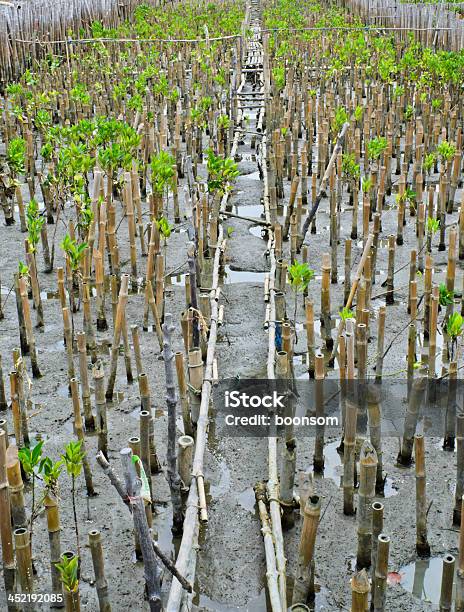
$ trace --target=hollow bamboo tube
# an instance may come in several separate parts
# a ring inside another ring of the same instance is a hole
[[[108,589],[108,585],[105,574],[103,550],[102,551],[101,533],[96,529],[90,531],[88,535],[95,577],[95,581],[97,592],[100,612],[111,612],[111,608]]]
[[[20,447],[23,440],[22,436],[21,417],[21,411],[19,399],[18,388],[18,374],[16,370],[9,373],[10,381],[10,389],[11,405],[13,424],[14,431],[16,443],[17,446]]]
[[[351,515],[355,514],[354,503],[354,484],[355,452],[357,421],[357,406],[353,392],[354,366],[354,338],[352,333],[346,333],[347,357],[347,385],[348,395],[345,401],[345,421],[344,444],[344,458],[343,462],[344,468],[343,481],[344,503],[343,501],[344,514]]]
[[[387,279],[386,283],[387,287],[386,304],[391,306],[394,302],[394,274],[395,252],[395,240],[392,234],[388,239],[388,258]]]
[[[380,381],[382,377],[383,367],[384,342],[385,332],[386,306],[382,306],[379,308],[378,319],[377,346],[376,367],[376,381]]]
[[[366,326],[363,322],[356,325],[357,331],[357,354],[358,360],[357,364],[358,370],[358,379],[364,382],[366,378],[367,374],[367,345]]]
[[[200,349],[195,348],[189,351],[188,356],[189,386],[189,391],[191,415],[193,424],[197,423],[199,416],[201,397],[201,390],[203,379],[203,363]]]
[[[98,435],[98,449],[107,457],[108,450],[107,445],[107,410],[105,396],[105,386],[103,365],[98,361],[92,371],[95,393],[95,401],[96,415],[95,419],[96,427],[96,431]]]
[[[461,520],[459,533],[458,554],[458,568],[456,574],[456,587],[455,608],[455,612],[464,612],[464,520]],[[461,518],[464,514],[464,495],[461,499]]]
[[[21,465],[18,456],[18,450],[16,445],[10,445],[7,450],[6,455],[6,464],[10,502],[11,516],[13,525],[15,528],[27,526],[27,519],[24,500],[24,485],[21,474]]]
[[[188,435],[183,435],[178,438],[179,456],[179,474],[185,488],[189,488],[191,483],[192,475],[192,466],[194,446],[194,439]]]
[[[368,609],[368,599],[370,588],[369,579],[365,569],[355,573],[351,579],[351,587],[352,597],[351,612],[366,612]]]
[[[416,327],[414,323],[411,323],[408,327],[408,339],[407,362],[407,375],[410,379],[414,374],[414,368],[416,360]]]
[[[344,303],[346,303],[350,292],[351,284],[351,265],[352,247],[352,243],[351,239],[345,239],[345,247],[344,266],[345,264],[344,273]]]
[[[324,368],[324,356],[320,353],[315,356],[315,410],[317,418],[324,417],[324,379],[325,375]],[[315,473],[323,473],[324,469],[324,425],[316,425],[316,431],[313,461],[313,468]]]
[[[311,587],[312,583],[311,579],[312,567],[314,555],[317,532],[320,518],[321,503],[320,498],[316,495],[309,495],[304,509],[303,522],[301,533],[298,556],[298,562],[295,577],[292,600],[292,604],[305,603],[315,593],[311,593]]]
[[[452,228],[449,232],[448,254],[448,258],[446,276],[446,288],[449,293],[452,294],[453,298],[452,302],[446,306],[446,319],[452,314],[454,301],[455,278],[457,253],[456,252],[456,246],[457,236],[456,229]]]
[[[63,584],[64,599],[65,603],[65,608],[66,612],[80,612],[80,601],[79,584],[76,585],[75,590],[71,591]],[[76,555],[70,551],[66,551],[61,554],[61,559],[66,558],[70,561]]]
[[[306,297],[305,302],[306,333],[307,339],[308,363],[308,369],[309,375],[312,379],[314,377],[315,367],[314,361],[315,347],[314,312],[314,306],[312,300]]]
[[[321,293],[321,317],[322,329],[324,332],[324,338],[327,349],[331,350],[333,346],[333,340],[331,335],[330,296],[330,284],[331,262],[329,253],[324,253],[322,256],[322,270]]]
[[[377,460],[376,478],[375,489],[377,495],[383,495],[385,480],[383,476],[383,455],[382,448],[381,419],[380,396],[375,386],[370,385],[367,390],[367,403],[369,427],[370,441],[376,452]]]
[[[461,525],[461,518],[462,500],[464,493],[464,413],[458,412],[456,419],[456,444],[457,448],[456,455],[457,455],[456,462],[457,465],[456,474],[455,504],[453,512],[453,525]]]
[[[123,198],[126,205],[126,214],[128,221],[129,238],[130,248],[131,278],[133,285],[137,280],[137,255],[135,237],[135,230],[134,209],[132,195],[131,176],[130,172],[124,172],[124,179],[125,183],[123,189]]]
[[[4,576],[5,591],[7,595],[13,594],[15,590],[15,565],[14,556],[13,535],[11,525],[11,518],[10,499],[8,485],[6,463],[6,434],[4,430],[0,430],[0,517],[3,517],[0,521],[0,536],[2,551],[3,570]]]
[[[67,367],[68,371],[68,385],[70,384],[70,380],[75,377],[74,361],[73,356],[73,341],[72,334],[71,321],[68,307],[62,308],[64,331],[64,335],[66,342]]]
[[[437,348],[436,343],[439,297],[439,288],[434,285],[432,292],[430,303],[430,320],[429,341],[428,372],[429,378],[435,378],[436,374],[436,358]]]
[[[383,532],[384,510],[384,506],[382,502],[375,501],[372,505],[372,534],[371,557],[371,567],[372,583],[374,583],[375,571],[377,564],[378,540],[378,536]]]
[[[426,387],[426,378],[420,370],[419,376],[413,380],[406,413],[401,447],[397,460],[400,465],[407,467],[411,465],[412,461],[412,454],[414,442],[414,438],[416,431],[419,409],[421,405]]]
[[[20,345],[22,354],[25,355],[29,354],[29,346],[27,336],[27,332],[26,328],[21,296],[20,294],[19,275],[18,273],[14,273],[14,287],[15,293],[17,314],[18,318],[18,322],[20,338]]]
[[[86,430],[95,430],[95,421],[92,412],[91,395],[88,377],[86,342],[86,336],[85,332],[79,332],[76,334],[79,358],[79,367],[81,391],[85,426]]]
[[[416,548],[417,554],[421,557],[430,557],[430,548],[427,537],[427,509],[426,486],[425,456],[424,441],[424,436],[416,434],[414,438],[415,463],[416,483]]]
[[[55,565],[60,562],[61,552],[60,532],[61,532],[59,509],[58,503],[56,498],[49,493],[44,500],[44,504],[46,511],[50,553],[50,561],[52,592],[61,597],[57,597],[62,601],[56,601],[51,607],[60,608],[64,606],[62,595],[62,585],[59,571]]]
[[[427,339],[429,338],[430,330],[430,301],[432,289],[432,260],[431,256],[427,253],[425,260],[424,287],[424,315],[423,328],[424,338]]]
[[[31,594],[33,591],[33,576],[30,541],[30,535],[28,529],[24,527],[21,527],[14,530],[14,537],[18,576],[20,588],[23,594]],[[32,610],[34,606],[30,603],[26,603],[24,606],[24,610]]]
[[[372,505],[375,494],[375,488],[377,465],[377,456],[374,448],[367,439],[361,448],[360,459],[360,476],[358,498],[358,508],[357,515],[358,519],[357,534],[358,538],[357,559],[357,569],[370,568],[371,558],[372,530]]]
[[[149,439],[150,435],[150,427],[151,413],[147,410],[141,410],[139,415],[140,421],[139,420],[140,432],[139,434],[140,438],[140,457],[150,488],[150,493],[153,500],[152,491],[152,481],[151,477],[152,471]]]
[[[453,586],[455,567],[455,557],[448,553],[443,559],[443,566],[440,597],[439,608],[439,612],[451,612],[452,608],[453,594]]]
[[[158,459],[155,444],[153,415],[152,411],[150,390],[147,376],[145,373],[141,373],[138,378],[141,401],[141,410],[149,413],[148,424],[148,439],[150,459],[151,473],[158,473],[161,469],[160,463]]]
[[[77,438],[81,444],[81,450],[84,454],[82,461],[84,475],[88,497],[94,496],[95,494],[91,470],[89,460],[86,451],[86,446],[80,406],[78,387],[78,381],[73,377],[70,381],[70,386],[73,406],[74,426],[75,433]]]
[[[143,371],[143,367],[141,354],[138,325],[131,325],[131,332],[134,351],[137,374],[138,377]]]
[[[116,318],[114,329],[111,353],[111,359],[110,372],[105,396],[108,401],[112,401],[116,375],[120,341],[125,311],[128,295],[128,291],[129,275],[123,273],[121,280],[121,286],[119,294]]]
[[[188,436],[193,436],[193,429],[190,412],[189,399],[185,374],[185,370],[184,357],[183,353],[180,351],[175,353],[175,362],[178,385],[180,402],[184,427],[184,433]]]
[[[27,293],[26,281],[24,277],[19,278],[19,284],[20,294],[26,330],[27,340],[29,347],[31,361],[31,365],[34,378],[40,378],[41,374],[38,363],[35,339],[33,331],[28,298]]]
[[[374,612],[384,612],[385,608],[386,590],[387,586],[388,568],[389,550],[390,538],[384,534],[379,534],[378,540],[377,565],[375,569],[373,601],[373,608]]]

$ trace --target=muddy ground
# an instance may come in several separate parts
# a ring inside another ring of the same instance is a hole
[[[201,537],[196,585],[200,595],[194,600],[200,611],[267,611],[264,552],[252,487],[267,476],[267,439],[225,438],[216,431],[213,408],[205,465],[208,490],[209,522]],[[230,218],[224,224],[234,229],[227,247],[228,276],[224,280],[225,319],[217,347],[219,379],[264,377],[267,352],[267,333],[265,328],[264,273],[268,271],[267,242],[259,237],[254,223]],[[87,500],[82,476],[79,480],[79,520],[82,545],[81,603],[84,610],[98,609],[90,553],[85,543],[89,529],[98,528],[102,533],[107,575],[113,611],[149,609],[142,601],[143,587],[142,565],[134,561],[131,516],[94,461],[98,439],[89,434],[87,444],[98,496]],[[44,451],[55,459],[72,436],[72,407],[66,380],[67,370],[59,302],[52,294],[56,291],[56,274],[45,274],[39,248],[39,280],[44,299],[45,330],[35,332],[43,378],[33,381],[30,395],[35,409],[30,416],[30,431],[45,441]],[[317,489],[322,498],[323,517],[319,529],[316,551],[317,583],[320,587],[314,610],[349,610],[350,594],[349,579],[353,571],[356,552],[356,517],[343,516],[337,440],[327,439],[325,477],[317,479]],[[390,571],[398,571],[415,560],[415,493],[413,469],[401,469],[395,466],[399,440],[391,438],[384,441],[384,466],[389,478],[385,503],[385,532],[391,536]],[[428,517],[429,537],[433,558],[457,552],[457,532],[451,525],[456,454],[442,451],[438,437],[426,439],[427,482],[431,507]],[[132,435],[138,435],[139,394],[137,384],[128,385],[120,358],[116,388],[125,397],[108,408],[110,462],[119,469],[118,453]],[[164,367],[154,331],[141,332],[142,357],[151,388],[157,447],[161,462],[165,464],[167,425],[164,395]],[[262,211],[262,184],[248,134],[239,148],[241,174],[231,198],[234,212],[256,218]],[[415,597],[399,585],[388,587],[386,609],[393,612],[414,612],[438,609],[431,601],[440,579],[435,563],[422,590],[420,586],[420,571],[416,571]],[[0,270],[3,302],[7,296],[19,260],[24,260],[23,238],[18,222],[12,227],[0,227]],[[307,236],[310,264],[317,276],[310,284],[317,314],[319,309],[321,255],[328,250],[328,201],[324,199],[317,217],[317,234]],[[155,476],[156,519],[154,524],[163,550],[173,555],[176,543],[171,539],[169,490],[163,474]],[[34,561],[37,572],[36,592],[51,592],[46,519],[42,513],[34,527]],[[0,323],[0,346],[5,374],[12,370],[12,349],[20,344],[14,296],[10,294],[4,306],[5,317]],[[395,304],[387,308],[386,345],[408,324],[406,288],[395,293]],[[63,476],[60,483],[62,534],[62,550],[75,549],[68,477]],[[351,229],[351,213],[344,202],[339,251],[339,284],[331,286],[332,312],[337,314],[343,302],[343,244]],[[186,271],[185,225],[168,240],[167,270]],[[407,334],[402,332],[385,360],[384,373],[405,377]],[[175,276],[166,293],[166,312],[171,312],[177,322],[185,305],[183,278]],[[290,591],[301,525],[298,517],[294,528],[284,535],[287,560]],[[412,220],[408,217],[404,245],[397,249],[395,269],[408,264],[410,249],[416,247]],[[143,324],[143,294],[132,293],[127,304],[127,324]],[[297,442],[298,470],[307,470],[312,466],[313,440],[309,438]],[[388,201],[392,208],[384,212],[382,238],[396,232],[396,213],[393,194]],[[380,287],[386,276],[388,251],[381,247],[378,256],[378,276],[372,295],[385,291]],[[125,272],[129,267],[127,229],[123,222],[117,234]],[[369,374],[376,349],[376,309],[380,299],[372,301]],[[436,283],[443,277],[448,253],[433,248]],[[108,373],[110,332],[97,333],[101,357]],[[58,245],[65,233],[64,223],[56,226],[56,265],[64,264]],[[395,276],[395,287],[404,287],[408,281],[408,266]],[[307,370],[300,355],[295,361],[296,376],[305,378]],[[362,243],[353,244],[353,269],[361,254]],[[175,335],[175,350],[182,350],[180,324]],[[75,330],[82,330],[82,312],[74,314]],[[301,332],[296,354],[304,354],[305,336]],[[459,261],[456,288],[461,288],[463,267]],[[139,276],[145,274],[145,261],[139,257]],[[107,295],[106,313],[111,323],[111,303]],[[297,319],[304,323],[304,312],[300,302]],[[165,574],[164,593],[169,590],[169,576]],[[293,302],[289,292],[288,310],[292,312]],[[12,432],[11,412],[5,414]],[[250,128],[254,125],[254,116],[250,113]],[[327,376],[336,377],[337,371],[329,371]],[[48,226],[50,237],[55,226]],[[456,203],[462,195],[458,189]]]

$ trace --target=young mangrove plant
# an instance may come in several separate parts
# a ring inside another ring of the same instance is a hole
[[[64,454],[61,455],[63,463],[68,474],[71,478],[71,491],[73,514],[75,534],[76,538],[77,552],[78,557],[80,557],[80,548],[78,524],[76,506],[76,480],[83,468],[83,458],[85,454],[81,449],[82,441],[70,441],[66,446],[64,450]]]
[[[296,337],[296,324],[298,300],[298,294],[306,291],[315,274],[313,269],[311,269],[307,263],[300,263],[295,260],[293,264],[288,267],[288,276],[291,287],[294,294],[294,304],[293,323],[295,331],[295,339]]]

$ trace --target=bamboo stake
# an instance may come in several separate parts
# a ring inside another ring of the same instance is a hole
[[[98,435],[98,450],[102,452],[106,457],[108,452],[107,443],[107,408],[105,398],[104,370],[101,362],[98,360],[92,371],[95,392],[95,396],[96,418],[95,416],[96,431]]]
[[[461,525],[461,516],[462,500],[464,493],[464,413],[461,412],[457,414],[456,421],[456,443],[457,449],[456,453],[457,457],[456,462],[457,466],[456,471],[455,503],[453,513],[453,525]]]
[[[75,434],[81,445],[81,450],[84,454],[82,461],[84,475],[87,493],[89,497],[95,496],[95,492],[93,484],[92,474],[88,457],[86,450],[86,446],[83,426],[79,400],[78,383],[76,379],[72,378],[70,382],[71,393],[73,405],[74,425]]]
[[[373,612],[385,612],[385,604],[387,583],[389,550],[390,538],[384,534],[380,534],[378,537],[378,544],[377,563],[374,580],[373,599]]]
[[[104,561],[100,532],[96,529],[90,531],[88,535],[95,577],[95,582],[98,596],[100,612],[111,612],[111,608],[108,590],[108,585],[105,574]]]
[[[10,502],[6,466],[6,435],[4,430],[0,430],[0,515],[2,519],[0,522],[0,536],[2,548],[2,555],[5,590],[7,596],[15,594],[15,568],[13,538],[10,515],[11,516]]]
[[[454,575],[455,571],[455,557],[448,553],[443,559],[443,566],[440,597],[439,608],[440,612],[451,612],[452,608]]]
[[[115,381],[116,377],[117,364],[122,327],[128,295],[128,291],[129,275],[123,273],[121,280],[121,286],[119,294],[116,319],[114,330],[111,354],[111,359],[110,372],[105,396],[106,396],[107,401],[112,401]]]
[[[307,501],[304,510],[304,515],[299,547],[298,562],[295,578],[292,601],[292,604],[305,603],[315,593],[311,593],[311,568],[314,555],[316,538],[320,517],[320,498],[316,495],[311,495]]]
[[[351,612],[365,612],[368,608],[368,599],[370,588],[368,576],[364,568],[360,571],[355,573],[351,579],[352,603],[351,608]]]
[[[30,308],[27,294],[26,281],[24,277],[19,278],[19,288],[26,330],[27,340],[29,347],[33,377],[39,379],[42,375],[39,368],[37,356],[35,339],[33,331],[30,313]]]
[[[372,528],[372,505],[375,494],[375,488],[377,465],[377,455],[373,446],[366,440],[361,448],[360,459],[360,476],[358,498],[358,527],[357,531],[358,537],[357,562],[357,569],[370,568],[371,558]]]
[[[49,493],[44,500],[44,505],[46,510],[50,552],[50,564],[52,591],[56,596],[56,600],[50,607],[62,608],[64,606],[62,585],[59,571],[55,565],[60,562],[61,554],[60,532],[61,532],[59,509],[57,501],[55,497]]]
[[[170,486],[173,511],[173,533],[181,533],[183,520],[182,504],[180,494],[181,483],[177,469],[176,444],[176,411],[177,399],[175,389],[173,366],[174,354],[171,347],[172,342],[171,335],[175,328],[172,322],[172,315],[166,312],[163,327],[164,340],[163,355],[165,367],[166,389],[166,402],[168,410],[168,442],[167,451],[168,473],[168,481]]]
[[[86,430],[95,430],[95,420],[92,413],[91,396],[88,375],[87,361],[86,342],[86,336],[85,332],[79,332],[76,334],[79,357],[79,368],[80,376],[81,394],[83,406],[84,418],[85,426]]]
[[[74,590],[69,590],[65,584],[63,584],[64,599],[65,603],[65,608],[66,612],[80,612],[80,600],[79,585],[78,583]],[[74,552],[70,551],[66,551],[62,553],[60,560],[66,559],[69,561],[73,559],[76,556]]]
[[[6,454],[6,468],[7,472],[11,514],[12,522],[15,528],[27,526],[27,520],[24,499],[24,485],[21,474],[21,465],[18,456],[18,449],[16,445],[9,445]]]
[[[455,612],[464,612],[464,520],[461,520],[459,533],[458,550],[458,566],[456,574],[456,585],[455,608]],[[461,518],[464,514],[464,495],[461,499]]]
[[[14,530],[14,538],[17,563],[17,570],[19,582],[21,588],[21,592],[27,596],[33,593],[33,576],[29,530],[23,526]],[[33,604],[26,599],[24,610],[33,610]]]
[[[425,458],[424,439],[422,435],[415,434],[414,440],[416,483],[416,548],[417,554],[421,557],[430,557],[430,548],[427,537],[427,509],[426,486]]]

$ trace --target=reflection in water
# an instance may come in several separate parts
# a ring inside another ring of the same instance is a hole
[[[430,602],[433,604],[438,604],[440,599],[443,559],[442,557],[433,557],[429,559],[420,559],[405,566],[398,571],[401,577],[400,586],[415,597],[421,600]]]

